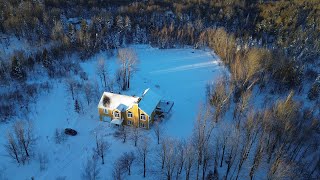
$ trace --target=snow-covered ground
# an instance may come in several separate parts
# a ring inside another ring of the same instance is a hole
[[[0,172],[9,179],[30,179],[30,178],[51,180],[60,177],[67,177],[67,179],[80,179],[84,164],[88,157],[92,156],[92,150],[95,145],[95,133],[103,137],[112,144],[110,149],[107,153],[106,164],[102,165],[99,164],[101,171],[100,175],[101,179],[112,179],[112,169],[115,161],[123,152],[136,151],[133,142],[129,140],[125,143],[113,136],[115,128],[104,122],[100,122],[98,117],[97,106],[99,99],[94,103],[88,106],[84,103],[84,110],[80,115],[74,112],[74,103],[63,82],[54,81],[53,86],[49,93],[40,97],[34,109],[30,113],[30,118],[34,124],[37,141],[34,157],[27,165],[18,165],[7,156],[2,144],[6,142],[6,132],[12,124],[0,124],[0,131],[2,134],[0,137]],[[215,56],[210,51],[196,50],[190,48],[162,50],[145,45],[133,46],[136,51],[139,58],[139,63],[131,81],[131,90],[121,93],[131,95],[140,95],[146,88],[150,88],[167,100],[174,101],[174,105],[169,118],[163,121],[162,125],[167,135],[179,138],[188,138],[191,134],[195,118],[201,104],[205,102],[205,85],[213,81],[226,70]],[[88,75],[90,80],[95,81],[100,81],[96,73],[95,73],[97,62],[100,58],[105,58],[110,72],[110,77],[114,73],[118,66],[116,57],[108,58],[105,52],[101,52],[80,65]],[[78,131],[78,135],[74,137],[68,137],[67,141],[61,144],[56,144],[54,140],[54,133],[57,128],[63,129],[70,126]],[[49,160],[46,170],[40,172],[39,163],[36,159],[39,153],[46,154]],[[134,165],[132,172],[134,174],[127,179],[142,179],[141,165]],[[141,136],[146,135],[155,140],[150,142],[153,153],[156,149],[155,135],[152,130],[143,130]],[[151,168],[156,164],[153,156],[148,164],[148,168],[147,179],[155,179],[152,172],[157,168]]]

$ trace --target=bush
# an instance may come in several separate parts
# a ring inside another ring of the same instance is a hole
[[[317,100],[315,99],[319,98],[320,94],[320,83],[314,83],[308,93],[308,98],[311,100]]]
[[[302,71],[294,61],[284,62],[283,60],[283,62],[279,64],[275,64],[274,68],[275,70],[272,75],[276,82],[276,85],[279,90],[292,89],[298,87],[300,84],[301,86],[302,76]]]

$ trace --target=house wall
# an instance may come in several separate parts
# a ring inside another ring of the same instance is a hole
[[[108,109],[108,114],[105,114],[104,109],[105,108],[98,108],[99,115],[100,117],[100,121],[102,121],[104,116],[107,116],[112,117],[113,116],[112,111],[113,110]]]
[[[108,109],[108,113],[107,114],[105,113],[103,108],[98,108],[98,111],[100,116],[100,120],[102,121],[104,116],[108,116],[109,117],[114,118],[113,116],[113,112],[116,111],[117,111],[121,113],[121,117],[124,119],[123,123],[124,125],[128,125],[128,120],[132,121],[132,126],[140,127],[140,123],[143,123],[146,129],[149,129],[149,116],[144,111],[139,108],[137,104],[134,104],[131,108],[124,112],[121,112],[118,110],[112,110]],[[146,120],[144,121],[139,119],[141,114],[145,114]],[[129,111],[132,112],[133,116],[134,117],[130,118],[128,117],[128,113]],[[152,113],[151,117],[152,117],[151,121],[153,121],[153,114],[155,113]]]
[[[146,129],[149,129],[148,122],[148,120],[149,116],[139,108],[137,104],[134,104],[131,108],[126,111],[126,115],[124,119],[124,123],[127,125],[128,124],[128,120],[132,121],[134,126],[139,127],[140,127],[140,123],[143,123],[144,124]],[[141,114],[145,114],[146,118],[146,121],[144,121],[140,120],[140,116]],[[133,117],[128,119],[127,114],[129,111],[133,113]]]
[[[140,124],[143,123],[146,129],[149,129],[149,117],[144,111],[139,108],[139,117],[138,115],[139,122],[139,126],[140,128]],[[141,114],[145,114],[146,120],[144,121],[145,120],[140,120],[140,116]]]
[[[131,125],[137,126],[137,121],[136,123],[137,119],[138,108],[137,104],[134,104],[131,108],[126,110],[125,114],[124,123],[126,125],[128,125],[128,120],[132,121],[133,124]],[[130,118],[127,116],[128,112],[131,112],[133,116],[131,117],[133,118]]]

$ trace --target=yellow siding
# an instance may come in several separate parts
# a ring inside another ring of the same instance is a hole
[[[112,112],[109,108],[108,111],[107,115],[104,111],[104,108],[98,108],[98,110],[100,117],[100,119],[101,121],[103,116],[107,116],[112,117]]]
[[[133,121],[133,125],[137,127],[138,127],[139,113],[139,109],[137,104],[134,104],[131,108],[126,111],[125,121],[129,120]],[[128,111],[132,112],[133,116],[132,118],[127,118],[127,113]]]
[[[125,119],[124,120],[124,125],[128,125],[128,120],[132,121],[132,125],[137,126],[135,127],[140,127],[140,123],[142,123],[144,124],[146,129],[149,129],[149,115],[139,108],[137,104],[134,104],[131,108],[124,112],[121,112],[118,110],[117,109],[113,110],[108,109],[108,114],[104,113],[104,109],[102,108],[98,108],[100,119],[101,121],[103,116],[108,116],[112,118],[116,118],[113,116],[113,112],[115,111],[117,111],[121,114],[121,118]],[[146,120],[140,120],[140,116],[141,114],[145,114],[145,116]],[[153,119],[154,111],[151,115],[150,123],[154,122],[153,121]],[[132,114],[132,118],[129,118],[128,115],[129,110]]]
[[[142,110],[139,108],[139,118],[138,116],[139,120],[139,123],[143,123],[144,124],[146,129],[149,129],[148,124],[149,118],[148,114],[147,114]],[[140,116],[141,114],[145,114],[145,119],[147,120],[140,120]]]

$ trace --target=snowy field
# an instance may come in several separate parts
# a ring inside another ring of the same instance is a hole
[[[0,137],[0,178],[15,179],[44,179],[48,180],[60,177],[66,177],[66,179],[80,179],[84,164],[87,160],[93,154],[92,150],[95,145],[95,134],[102,136],[111,144],[111,149],[107,152],[105,160],[107,162],[103,165],[98,161],[101,170],[100,175],[101,179],[112,179],[112,170],[114,162],[122,153],[136,150],[132,141],[128,139],[127,143],[122,143],[122,139],[117,139],[112,135],[116,128],[105,122],[100,122],[97,109],[98,99],[88,107],[84,102],[84,110],[80,115],[74,112],[74,102],[70,94],[66,92],[66,87],[63,81],[54,81],[53,87],[49,93],[40,97],[34,109],[30,113],[30,119],[33,120],[37,142],[34,157],[27,165],[22,165],[18,166],[16,162],[7,157],[2,144],[6,143],[6,132],[13,124],[0,124],[0,131],[2,134]],[[139,60],[136,71],[133,76],[130,90],[120,93],[131,95],[140,95],[145,88],[150,88],[167,100],[174,101],[174,105],[169,118],[164,120],[161,125],[165,130],[166,135],[181,138],[186,138],[190,137],[194,121],[201,104],[205,102],[205,84],[214,82],[220,75],[226,71],[217,58],[209,51],[190,49],[192,48],[162,50],[143,45],[133,46],[137,53]],[[80,65],[87,74],[90,80],[99,82],[99,79],[95,71],[98,59],[104,58],[110,71],[110,76],[112,76],[118,67],[117,58],[115,57],[108,58],[104,52],[101,52]],[[78,135],[74,137],[69,137],[63,144],[56,144],[53,139],[56,128],[63,129],[70,126],[78,131]],[[154,155],[151,155],[148,164],[147,179],[159,179],[159,177],[154,177],[156,161]],[[132,175],[125,178],[127,179],[142,179],[142,165],[133,165]],[[40,171],[39,164],[37,157],[39,153],[47,154],[49,160],[45,170]],[[154,153],[157,149],[154,132],[151,130],[143,130],[141,136],[146,135],[154,140],[150,143]]]

